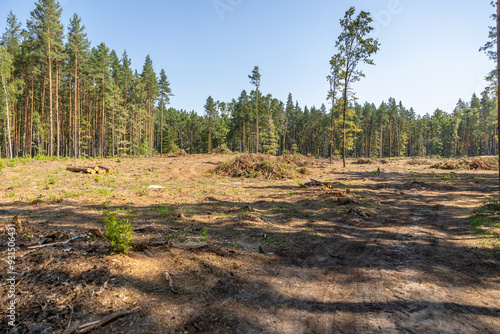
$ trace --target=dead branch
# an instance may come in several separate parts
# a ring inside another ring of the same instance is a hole
[[[175,289],[173,285],[173,281],[170,275],[166,270],[164,273],[164,274],[169,284],[169,287],[172,292],[176,294],[178,294],[178,293]]]
[[[48,247],[61,244],[65,244],[69,243],[69,242],[79,238],[83,238],[84,237],[83,235],[79,235],[71,238],[67,240],[66,241],[53,243],[40,245],[33,246],[29,246],[28,249],[35,249],[39,248]]]
[[[88,333],[115,320],[129,315],[133,313],[134,313],[140,309],[140,307],[136,307],[130,310],[122,311],[121,311],[114,313],[105,317],[100,320],[92,322],[82,325],[77,328],[77,333]]]

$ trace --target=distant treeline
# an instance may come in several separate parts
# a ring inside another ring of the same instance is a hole
[[[0,157],[44,155],[55,156],[99,156],[150,155],[183,149],[190,153],[204,153],[211,148],[226,147],[233,151],[278,154],[289,150],[328,158],[332,144],[334,154],[339,154],[342,140],[342,115],[340,106],[301,107],[290,94],[285,102],[259,91],[244,92],[232,101],[220,102],[208,96],[203,115],[167,107],[172,94],[165,70],[155,73],[152,60],[147,55],[141,73],[131,69],[131,62],[125,50],[120,57],[103,43],[92,47],[87,38],[84,26],[76,13],[71,19],[65,33],[60,19],[61,9],[56,0],[38,0],[24,30],[13,13],[9,14],[0,47],[1,100],[0,107]],[[459,101],[452,115],[437,109],[432,115],[419,116],[392,98],[381,104],[351,105],[346,115],[347,129],[347,155],[354,157],[387,157],[436,155],[445,157],[497,154],[496,102],[486,90],[479,99],[475,94],[469,102]]]

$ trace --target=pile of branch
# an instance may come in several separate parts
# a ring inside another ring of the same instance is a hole
[[[66,167],[66,170],[74,172],[77,172],[91,174],[102,174],[109,173],[109,174],[113,173],[113,169],[109,167],[100,165],[96,166],[85,167],[75,166],[70,165]]]
[[[498,170],[498,160],[495,158],[487,158],[477,157],[470,159],[465,157],[457,160],[453,159],[446,160],[435,164],[431,166],[431,168],[449,170],[461,169],[470,170]]]
[[[359,158],[355,161],[351,163],[354,164],[371,164],[374,162],[370,159],[366,158]],[[386,161],[385,163],[387,163]]]
[[[275,157],[266,155],[250,154],[245,154],[225,162],[217,166],[212,172],[219,175],[234,177],[257,178],[262,178],[280,180],[290,179],[295,177],[298,172],[298,166],[292,163],[286,163],[278,161]]]

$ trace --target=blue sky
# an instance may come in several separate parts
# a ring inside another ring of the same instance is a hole
[[[171,107],[202,113],[206,99],[210,94],[215,100],[228,101],[238,97],[243,89],[252,90],[248,77],[255,65],[259,66],[262,75],[261,90],[285,102],[289,91],[302,107],[325,104],[328,87],[329,60],[335,52],[334,45],[340,31],[339,20],[350,6],[373,13],[375,28],[374,34],[381,44],[380,50],[374,57],[376,66],[362,67],[367,77],[352,86],[360,103],[367,101],[379,104],[390,97],[402,102],[408,108],[413,107],[418,114],[432,113],[437,107],[451,113],[459,98],[469,100],[475,91],[478,95],[485,87],[484,77],[495,65],[479,49],[486,41],[493,11],[489,0],[276,0],[62,0],[62,22],[66,28],[70,17],[76,12],[81,18],[93,47],[103,41],[120,56],[125,48],[132,59],[132,66],[140,72],[147,54],[151,55],[157,75],[163,67],[167,73],[174,95],[171,101]],[[0,29],[4,31],[6,14],[12,9],[24,27],[36,1],[16,0],[1,0],[0,7]]]

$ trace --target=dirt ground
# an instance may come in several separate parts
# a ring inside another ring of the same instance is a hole
[[[431,160],[412,165],[406,160],[392,160],[363,165],[320,162],[299,178],[285,181],[221,177],[206,172],[232,156],[216,155],[199,155],[187,157],[49,161],[29,160],[5,167],[0,175],[0,221],[5,227],[17,214],[25,231],[16,237],[16,294],[18,299],[15,329],[7,325],[7,233],[0,234],[0,291],[0,331],[8,333],[79,333],[79,326],[102,319],[115,312],[134,309],[131,313],[96,329],[92,333],[478,333],[500,333],[500,264],[498,254],[490,245],[470,234],[468,218],[472,209],[484,203],[498,188],[497,172],[463,171],[443,171],[430,169]],[[110,252],[108,241],[89,232],[96,228],[104,231],[103,210],[118,212],[120,219],[130,219],[135,225],[133,250],[127,255]],[[94,165],[99,163],[112,167],[116,173],[95,175],[73,173],[65,170],[67,165]],[[76,236],[84,236],[63,244],[38,248],[27,247],[68,240]],[[303,187],[311,179],[329,182],[328,186]]]

